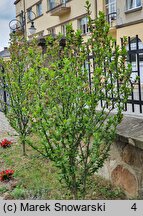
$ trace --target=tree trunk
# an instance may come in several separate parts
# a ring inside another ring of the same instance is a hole
[[[87,175],[85,174],[83,181],[83,185],[82,198],[84,201],[86,194],[86,185],[87,179]]]
[[[78,200],[78,196],[77,189],[76,185],[74,185],[71,190],[72,196],[73,194],[73,199],[76,200]]]
[[[25,139],[22,139],[22,152],[23,156],[26,156],[26,150]]]

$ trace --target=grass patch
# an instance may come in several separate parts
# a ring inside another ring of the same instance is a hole
[[[0,195],[1,195],[9,190],[7,188],[6,186],[1,186],[0,189]]]
[[[70,193],[63,185],[59,183],[58,178],[59,178],[58,174],[58,170],[54,167],[52,162],[46,159],[41,156],[34,150],[29,146],[27,146],[27,156],[24,157],[22,156],[21,147],[18,143],[14,143],[11,147],[6,149],[0,148],[0,161],[2,165],[0,168],[0,172],[4,169],[11,169],[15,170],[14,176],[14,180],[9,182],[8,184],[3,184],[5,183],[0,184],[0,196],[4,195],[5,192],[10,194],[11,199],[55,199],[53,200],[62,199],[71,199]],[[89,180],[88,185],[88,193],[85,199],[124,199],[126,198],[123,192],[118,188],[114,187],[107,181],[100,177],[94,176]]]

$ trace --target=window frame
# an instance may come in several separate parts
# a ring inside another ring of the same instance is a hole
[[[129,11],[142,7],[142,1],[140,0],[126,0],[126,10]],[[131,7],[129,6],[131,3],[131,1],[135,2],[131,4],[133,4]],[[140,1],[140,5],[137,5],[137,1]]]
[[[64,23],[66,24],[61,25],[61,32],[63,36],[66,36],[66,27],[68,24],[69,23]]]
[[[56,28],[54,27],[48,29],[48,34],[52,35],[52,36],[56,34]]]
[[[42,0],[40,3],[39,1],[36,5],[36,11],[37,17],[41,16],[43,13],[42,4]],[[40,9],[40,7],[41,7],[41,8]]]
[[[85,16],[83,17],[78,20],[79,24],[79,29],[81,30],[83,35],[85,35],[91,32],[89,32],[88,22],[88,18],[89,17]],[[86,20],[85,24],[84,21],[84,20]],[[83,25],[82,23],[83,21]]]
[[[50,11],[57,7],[61,6],[62,5],[66,6],[66,2],[67,3],[72,0],[59,0],[59,2],[55,0],[47,0],[47,11]]]
[[[105,6],[106,14],[108,18],[108,21],[111,22],[111,21],[116,19],[117,5],[117,0],[106,0],[105,2]]]
[[[29,21],[33,20],[33,14],[32,7],[28,9],[27,12],[27,20]]]
[[[47,0],[47,5],[48,11],[49,11],[56,7],[56,4],[55,0]],[[54,6],[52,6],[53,3]]]

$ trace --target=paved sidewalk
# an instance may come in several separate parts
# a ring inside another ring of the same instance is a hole
[[[12,141],[12,142],[16,142],[17,138],[18,138],[17,134],[14,129],[10,126],[8,121],[4,114],[5,113],[0,112],[0,141],[5,138],[6,138]],[[5,192],[4,197],[0,196],[0,200],[4,200],[6,196],[7,192],[6,194]],[[3,161],[0,156],[0,169],[1,167],[1,163],[3,163]],[[3,187],[3,183],[0,182],[0,187]],[[1,168],[0,170],[1,172]]]
[[[17,134],[14,129],[10,126],[8,121],[4,114],[5,113],[0,112],[0,140],[6,138],[10,138],[11,140],[15,140],[15,139],[17,136]]]

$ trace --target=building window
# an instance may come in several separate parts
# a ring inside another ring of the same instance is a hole
[[[87,34],[89,32],[88,23],[88,19],[89,18],[85,17],[79,20],[79,26],[82,32],[82,34]]]
[[[23,26],[23,18],[21,14],[18,18],[18,19],[20,22],[20,24],[21,22]]]
[[[37,16],[43,15],[42,14],[42,3],[41,2],[36,5],[37,9]]]
[[[141,0],[127,0],[126,3],[127,6],[127,10],[130,10],[141,6]]]
[[[33,15],[32,8],[31,8],[27,10],[27,17],[28,21],[30,21],[34,18]]]
[[[56,1],[54,0],[48,0],[48,10],[50,10],[56,7]]]
[[[61,32],[65,37],[66,35],[66,25],[68,24],[65,24],[61,26]]]
[[[106,0],[106,5],[105,3],[106,10],[106,14],[109,22],[111,22],[111,21],[116,19],[116,0]]]
[[[66,3],[70,0],[48,0],[48,10],[52,10],[54,8],[63,4],[65,7],[66,5]]]
[[[55,28],[50,28],[48,31],[49,34],[53,36],[55,35]]]
[[[65,5],[67,5],[65,4],[69,1],[67,0],[61,0],[61,3]]]

